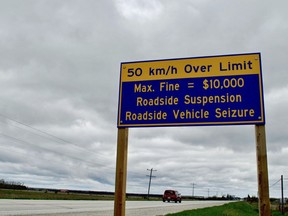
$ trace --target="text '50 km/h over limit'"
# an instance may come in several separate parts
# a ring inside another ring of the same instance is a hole
[[[264,112],[260,53],[218,56],[177,59],[131,62],[125,62],[121,64],[121,75],[119,97],[118,122],[118,127],[166,126],[189,125],[214,125],[237,124],[265,124],[265,119]]]
[[[127,77],[131,78],[136,77],[141,77],[142,75],[151,77],[160,76],[164,77],[166,76],[177,75],[179,70],[180,71],[188,74],[193,73],[207,73],[211,72],[212,73],[216,71],[222,72],[237,71],[249,70],[253,70],[252,63],[251,61],[246,62],[245,59],[243,62],[239,62],[235,63],[227,62],[228,63],[219,62],[219,63],[218,67],[211,64],[207,65],[198,65],[184,64],[183,68],[171,65],[168,65],[164,67],[155,66],[153,67],[149,67],[145,68],[146,71],[143,72],[144,69],[141,67],[135,68],[128,68],[127,71]]]

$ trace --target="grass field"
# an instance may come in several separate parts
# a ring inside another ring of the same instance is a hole
[[[0,189],[0,199],[30,199],[51,200],[114,200],[114,196],[113,193],[97,192],[98,193],[93,192],[89,193],[90,192],[77,192],[79,193],[66,191],[62,192],[60,191],[38,190],[22,190],[4,189]],[[148,200],[143,197],[139,196],[127,195],[127,200]],[[154,197],[150,197],[149,200],[157,200],[162,201],[162,198]]]
[[[222,206],[212,207],[200,209],[184,211],[182,212],[171,214],[166,215],[168,216],[259,216],[258,208],[257,207],[257,203],[251,204],[248,203],[243,201],[244,202],[239,202],[229,203]],[[272,215],[274,216],[278,216],[283,215],[278,211],[272,211]],[[287,215],[288,215],[288,214],[284,214]]]
[[[111,195],[107,195],[91,194],[78,194],[74,193],[58,192],[54,192],[43,190],[39,191],[21,190],[1,189],[0,190],[0,199],[35,199],[56,200],[113,200],[115,196]]]

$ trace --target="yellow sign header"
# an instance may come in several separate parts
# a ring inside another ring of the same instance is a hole
[[[121,64],[121,81],[124,82],[140,81],[157,80],[169,79],[210,77],[219,76],[226,76],[255,74],[259,74],[261,70],[260,67],[260,53],[252,53],[248,54],[217,56],[205,57],[185,58],[177,59],[157,60],[149,61],[129,62],[125,62]]]

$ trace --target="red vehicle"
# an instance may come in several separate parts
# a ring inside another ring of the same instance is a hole
[[[174,190],[165,190],[164,194],[163,195],[163,202],[168,201],[168,202],[173,201],[176,203],[179,202],[180,204],[182,200],[181,195],[178,191]]]

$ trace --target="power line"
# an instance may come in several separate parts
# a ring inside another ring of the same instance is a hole
[[[15,122],[19,124],[34,130],[46,135],[47,136],[61,141],[67,143],[71,143],[63,139],[51,134],[44,131],[31,126],[25,123],[23,123],[14,119],[8,117],[2,114],[0,114],[0,116],[1,116],[13,122]],[[14,124],[13,126],[15,126]]]
[[[281,181],[281,179],[278,180],[273,184],[270,186],[268,187],[271,188]]]
[[[0,135],[14,141],[19,142],[25,144],[37,146],[39,148],[41,148],[57,154],[64,155],[70,157],[70,158],[78,160],[84,162],[89,163],[93,165],[101,165],[103,167],[110,168],[108,167],[107,166],[107,165],[99,163],[97,163],[85,160],[81,158],[77,157],[67,154],[67,152],[61,152],[61,153],[54,150],[50,149],[46,147],[40,146],[36,144],[29,142],[26,141],[18,138],[16,138],[12,136],[10,136],[6,134],[0,133]]]
[[[52,134],[39,129],[31,126],[27,124],[11,118],[0,113],[0,116],[12,122],[16,123],[33,130],[34,131],[29,130],[29,132],[38,136],[39,136],[55,141],[60,144],[65,143],[70,145],[69,148],[73,148],[79,150],[84,151],[90,154],[94,154],[98,157],[101,157],[106,158],[104,155],[99,153],[99,151],[96,155],[94,152],[89,151],[84,148],[80,147],[77,145],[69,141],[63,139]],[[13,124],[11,124],[9,125],[25,130],[27,129],[20,127]],[[8,121],[7,124],[9,124]]]
[[[80,161],[87,163],[91,165],[94,165],[101,166],[101,168],[104,168],[109,170],[112,172],[116,171],[112,168],[108,166],[107,165],[102,163],[89,161],[82,158],[76,157],[72,155],[66,153],[68,152],[65,151],[59,152],[50,148],[41,146],[42,145],[34,144],[33,142],[29,142],[12,136],[2,133],[0,133],[0,136],[7,138],[12,141],[14,142],[21,143],[27,145],[31,145],[35,146],[39,148],[41,148],[60,155],[66,155],[64,156],[69,157],[72,159]],[[135,175],[141,177],[139,176],[143,175],[138,172],[128,171],[128,175],[130,174]],[[92,152],[88,151],[86,151],[90,153]]]

